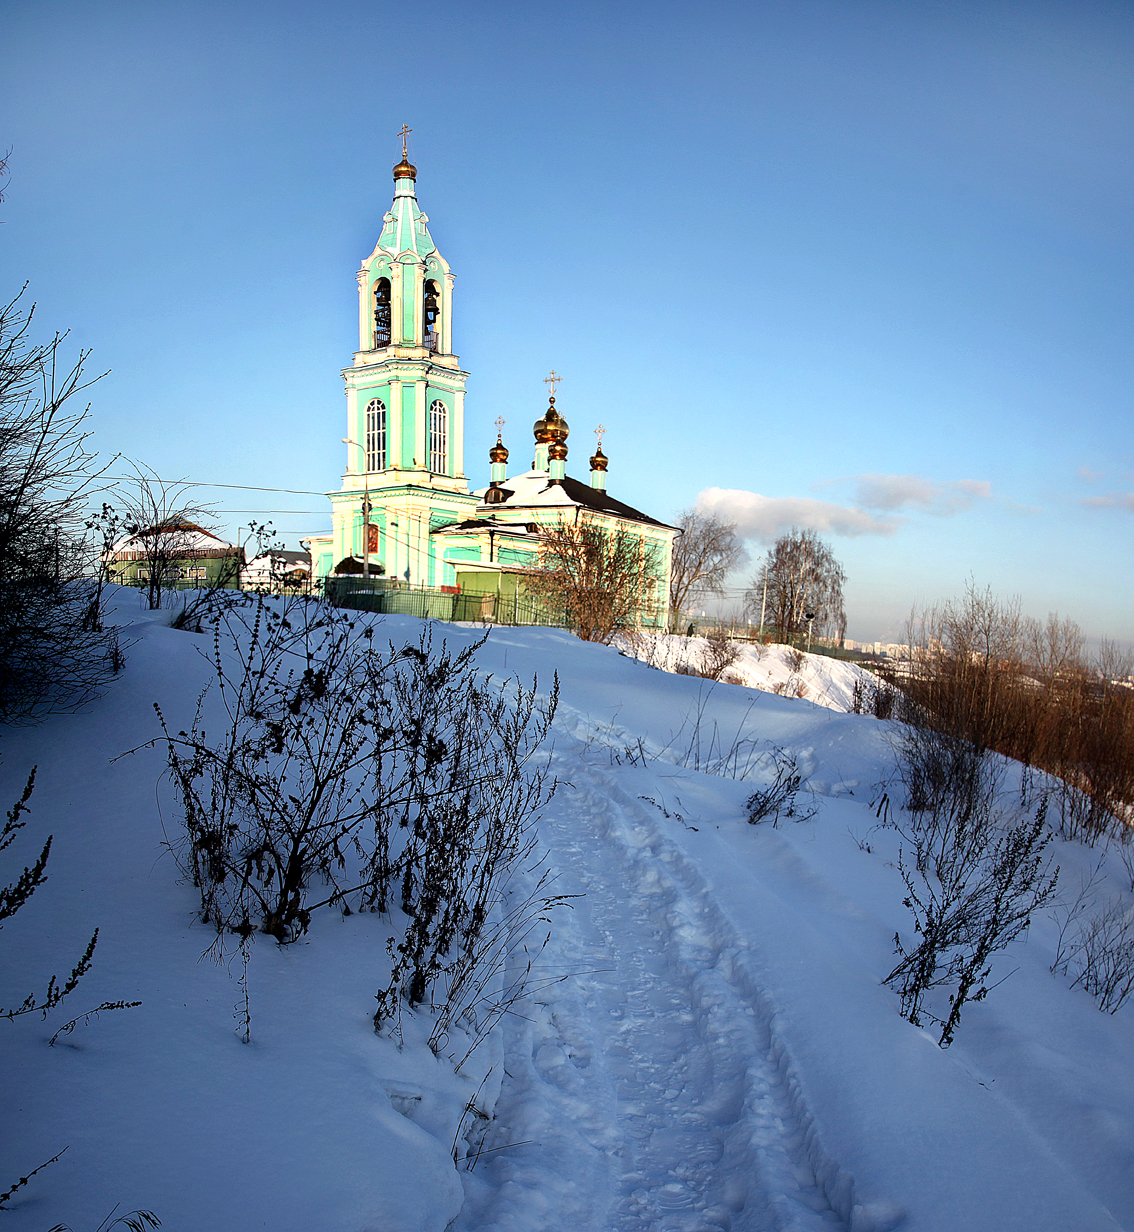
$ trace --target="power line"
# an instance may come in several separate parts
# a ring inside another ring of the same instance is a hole
[[[242,485],[182,480],[172,481],[155,477],[153,482],[178,486],[192,486],[291,494],[327,496],[327,493],[313,490],[287,489]],[[137,476],[107,477],[118,482],[137,482]]]

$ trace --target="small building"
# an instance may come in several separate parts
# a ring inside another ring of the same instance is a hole
[[[115,543],[106,557],[111,580],[126,585],[147,586],[154,571],[160,570],[162,587],[239,589],[244,557],[243,547],[227,542],[196,524],[182,519],[172,519],[127,536]]]
[[[309,589],[311,577],[311,564],[309,552],[283,549],[272,549],[254,558],[243,567],[240,574],[240,585],[242,589],[276,593],[305,591]]]

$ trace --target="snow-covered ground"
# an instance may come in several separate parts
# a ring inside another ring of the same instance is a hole
[[[877,678],[853,662],[799,651],[782,644],[765,645],[736,642],[727,643],[736,657],[723,666],[718,644],[704,638],[665,634],[642,633],[620,638],[618,644],[624,652],[663,671],[693,675],[718,674],[721,681],[799,699],[809,700],[832,709],[847,711],[852,709],[854,685],[866,687],[877,683]]]
[[[1006,981],[965,1011],[958,1039],[947,1051],[897,1015],[898,997],[880,982],[894,962],[893,934],[910,940],[894,831],[880,828],[872,805],[894,765],[889,726],[831,705],[844,664],[820,659],[806,700],[667,672],[556,630],[496,629],[478,659],[488,672],[563,682],[549,762],[562,783],[538,830],[560,893],[582,895],[558,912],[532,988],[463,1072],[424,1047],[428,1024],[407,1017],[401,1046],[372,1032],[373,997],[388,971],[386,920],[320,910],[308,934],[288,948],[258,938],[248,968],[253,1042],[238,1038],[239,965],[201,957],[212,938],[163,843],[178,825],[170,794],[154,791],[164,760],[157,750],[110,760],[155,734],[154,701],[179,725],[209,678],[204,636],[173,630],[126,593],[118,602],[135,638],[124,673],[90,709],[0,737],[0,800],[15,801],[32,764],[40,766],[29,824],[15,849],[21,868],[54,833],[48,882],[0,934],[5,1006],[69,969],[96,925],[101,929],[94,967],[63,1012],[6,1023],[2,1187],[67,1146],[67,1152],[17,1193],[0,1219],[13,1232],[43,1232],[60,1221],[91,1232],[116,1203],[155,1210],[167,1232],[483,1232],[801,1229],[1064,1232],[1134,1227],[1134,1006],[1106,1016],[1069,979],[1049,974],[1058,929],[1049,911],[994,964]],[[747,825],[743,801],[771,775],[774,748],[793,755],[818,811],[804,823]],[[141,1008],[109,1013],[47,1047],[58,1023],[102,999],[140,999]],[[1056,841],[1062,882],[1073,894],[1104,853]],[[1112,850],[1097,883],[1130,899],[1129,875]],[[421,621],[374,617],[381,637],[415,639]],[[436,627],[455,646],[479,636],[473,629]]]

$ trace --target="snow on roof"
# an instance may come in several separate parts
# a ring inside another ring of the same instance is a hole
[[[166,536],[169,547],[176,553],[200,552],[221,553],[228,551],[239,551],[239,546],[227,542],[196,524],[188,521],[168,523],[146,528],[133,535],[127,535],[114,544],[110,555],[118,555],[146,550],[151,540],[157,535]]]
[[[636,521],[668,529],[673,528],[612,497],[607,493],[568,476],[552,484],[546,471],[530,470],[503,481],[502,489],[506,494],[504,500],[491,506],[484,506],[484,498],[487,488],[480,489],[475,493],[482,502],[481,508],[524,508],[585,507],[631,521]]]

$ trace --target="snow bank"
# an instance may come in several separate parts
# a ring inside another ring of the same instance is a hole
[[[848,712],[852,710],[855,683],[864,686],[876,683],[876,677],[853,662],[795,650],[791,646],[729,642],[736,659],[723,669],[719,680],[789,697],[811,701],[828,708]],[[696,676],[707,674],[717,662],[715,645],[706,638],[666,634],[636,633],[619,637],[617,645],[622,652],[666,672]]]
[[[54,834],[48,882],[0,934],[5,1005],[69,969],[96,924],[102,930],[93,970],[72,998],[74,1013],[104,999],[141,999],[141,1008],[107,1014],[48,1048],[59,1014],[7,1024],[0,1179],[16,1178],[68,1145],[68,1152],[16,1194],[3,1218],[12,1232],[40,1232],[58,1222],[92,1230],[114,1205],[154,1209],[167,1232],[443,1232],[636,1229],[664,1232],[782,1228],[986,1232],[1134,1228],[1134,1013],[1101,1014],[1087,995],[1050,972],[1058,926],[1047,914],[995,966],[1006,981],[965,1013],[956,1043],[946,1052],[898,1016],[896,996],[883,986],[897,932],[909,936],[894,830],[881,830],[871,804],[894,765],[886,725],[832,703],[855,669],[817,656],[815,705],[775,693],[650,670],[643,662],[555,630],[495,629],[479,657],[487,672],[563,684],[550,764],[563,783],[539,829],[561,893],[582,895],[558,915],[529,994],[462,1075],[426,1048],[427,1022],[408,1019],[401,1043],[370,1030],[373,997],[388,971],[388,920],[321,910],[303,940],[285,949],[258,938],[248,968],[253,1043],[238,1040],[239,965],[201,958],[214,935],[195,921],[195,890],[181,881],[166,844],[176,840],[176,815],[154,797],[163,762],[156,751],[110,760],[154,734],[153,701],[180,724],[208,679],[203,636],[171,630],[127,593],[118,601],[136,639],[123,674],[89,711],[3,734],[0,799],[15,800],[32,763],[40,766],[32,813],[18,852],[21,867]],[[771,774],[774,748],[793,757],[819,810],[804,824],[747,825],[743,800]],[[1117,855],[1058,842],[1057,861],[1071,890],[1097,865],[1107,893],[1131,895]],[[709,729],[717,746],[748,742],[731,775],[710,773]],[[381,639],[416,640],[421,621],[368,616]],[[753,663],[774,684],[782,657],[771,648]],[[477,631],[438,625],[453,645],[474,639]]]

